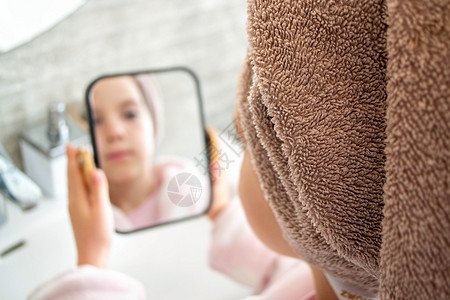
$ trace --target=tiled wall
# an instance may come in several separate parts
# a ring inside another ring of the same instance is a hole
[[[91,0],[62,22],[32,41],[0,56],[0,139],[17,164],[21,166],[18,138],[21,131],[45,118],[48,102],[61,101],[68,103],[83,100],[86,86],[94,78],[100,74],[120,71],[137,70],[175,65],[184,65],[193,69],[199,76],[202,86],[207,123],[220,128],[225,128],[232,120],[238,73],[245,54],[246,44],[246,4],[244,0],[133,0]]]

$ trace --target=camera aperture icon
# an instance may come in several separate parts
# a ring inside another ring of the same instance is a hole
[[[169,181],[168,188],[168,196],[171,201],[176,205],[180,207],[188,207],[193,205],[199,200],[202,193],[202,188],[200,180],[193,174],[185,172],[186,173],[180,173],[176,175]]]

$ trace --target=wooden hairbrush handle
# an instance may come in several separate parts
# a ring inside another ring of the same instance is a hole
[[[87,187],[91,186],[89,185],[91,175],[95,168],[95,165],[92,156],[89,151],[86,147],[80,147],[77,152],[77,156],[81,161],[81,165],[83,176],[84,181]]]
[[[211,127],[206,128],[206,129],[209,139],[210,142],[208,152],[210,156],[210,161],[211,165],[215,164],[219,158],[220,152],[220,148],[217,131],[213,128]]]

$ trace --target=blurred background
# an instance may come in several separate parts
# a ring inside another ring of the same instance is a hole
[[[0,55],[0,140],[17,166],[22,167],[19,148],[20,132],[47,117],[47,108],[49,103],[57,101],[70,105],[84,100],[84,94],[88,83],[100,74],[140,70],[178,65],[186,66],[194,70],[199,77],[203,94],[206,122],[221,130],[231,123],[240,66],[245,56],[246,40],[245,20],[246,16],[246,2],[241,0],[189,0],[151,0],[103,0],[99,1],[75,1],[73,11],[67,11],[63,18],[45,26],[43,32],[9,49],[5,47]],[[27,11],[36,19],[35,24],[43,18],[48,21],[57,1],[40,1],[32,7],[30,1],[19,0],[9,11],[4,1],[0,4],[4,13],[17,23],[2,24],[3,33],[20,33],[15,14]]]
[[[101,74],[146,70],[179,65],[189,67],[199,76],[207,125],[211,125],[222,131],[232,123],[238,74],[246,52],[246,2],[241,0],[90,0],[39,0],[0,0],[0,141],[16,166],[23,170],[25,165],[22,134],[43,126],[47,123],[49,104],[56,102],[66,103],[66,112],[72,117],[82,112],[87,85]],[[23,176],[10,166],[8,175],[0,164],[0,183],[15,174],[11,189],[15,194],[0,194],[0,299],[24,299],[39,285],[75,265],[76,252],[67,209],[67,196],[42,197],[28,182],[24,182]],[[211,230],[211,222],[204,217],[192,221],[129,235],[116,235],[109,268],[123,272],[143,282],[150,299],[235,299],[248,294],[249,290],[210,268],[208,261]],[[44,156],[34,147],[47,137],[35,134],[33,147],[29,147],[29,157],[36,174],[32,179],[54,180],[45,184],[52,187],[65,187],[66,183],[60,182],[66,175],[64,154]],[[18,200],[31,197],[35,198],[32,203]],[[53,190],[54,195],[66,192]]]

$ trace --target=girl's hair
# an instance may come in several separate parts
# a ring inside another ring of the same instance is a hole
[[[162,139],[163,133],[163,115],[162,98],[160,90],[158,85],[153,75],[149,74],[140,74],[132,76],[132,77],[142,94],[146,105],[148,107],[153,124],[154,131],[155,143],[156,144]]]

